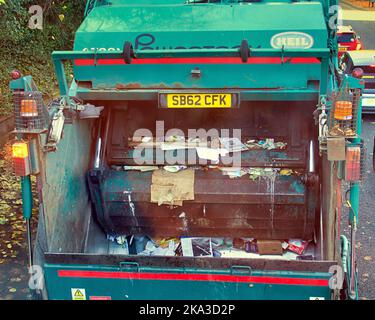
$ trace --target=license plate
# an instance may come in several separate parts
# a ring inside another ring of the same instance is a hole
[[[166,108],[190,108],[194,109],[203,108],[217,108],[222,109],[235,107],[234,106],[232,93],[171,93],[167,93],[166,96]]]
[[[347,48],[345,47],[339,47],[339,52],[343,52],[347,51]]]

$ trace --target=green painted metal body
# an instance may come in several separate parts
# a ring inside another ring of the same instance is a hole
[[[271,48],[270,41],[275,34],[291,30],[310,33],[314,40],[313,48],[325,48],[327,44],[327,33],[324,10],[319,2],[295,4],[276,2],[253,5],[219,4],[186,4],[182,1],[174,1],[176,4],[153,5],[154,1],[148,1],[148,5],[143,5],[137,1],[121,1],[109,6],[100,6],[93,9],[77,31],[74,49],[76,51],[82,50],[109,49],[116,51],[122,51],[125,40],[133,42],[135,50],[154,49],[152,50],[189,49],[238,48],[242,39],[247,39],[252,47]]]
[[[251,273],[247,270],[233,271],[233,269],[221,270],[198,269],[164,268],[138,267],[136,271],[138,276],[131,272],[126,272],[120,267],[114,267],[99,265],[52,265],[46,264],[45,269],[47,280],[47,288],[50,299],[65,300],[72,300],[71,288],[85,288],[87,297],[109,297],[113,300],[184,300],[188,299],[195,300],[253,300],[257,299],[278,300],[308,300],[313,297],[318,297],[327,300],[331,298],[331,291],[328,286],[276,284],[269,279],[279,279],[311,280],[328,281],[332,274],[320,272],[311,272],[263,271],[255,270]],[[142,275],[151,275],[183,275],[194,277],[208,274],[213,279],[204,281],[199,280],[142,280]],[[221,278],[236,276],[247,278],[248,282],[239,280],[228,282],[222,280],[214,281],[215,277]],[[100,272],[101,278],[91,279],[86,277],[85,273],[90,273]],[[82,272],[84,276],[77,278],[69,276],[69,271]],[[62,270],[68,272],[67,276],[59,277],[58,272]],[[257,283],[263,279],[271,283]]]
[[[18,90],[31,91],[36,90],[36,87],[34,82],[32,76],[25,76],[16,80],[12,80],[10,83],[10,89],[13,90]]]
[[[30,176],[24,176],[26,177],[21,177],[21,185],[22,201],[23,215],[25,219],[30,219],[32,214],[33,203],[33,199],[31,185],[31,180]]]
[[[78,30],[75,38],[74,51],[52,53],[62,95],[68,95],[68,89],[61,61],[74,60],[75,85],[72,94],[84,99],[93,100],[153,99],[161,89],[206,88],[235,88],[241,91],[241,100],[276,100],[285,99],[296,100],[305,93],[313,92],[308,98],[315,99],[326,91],[328,82],[328,68],[330,51],[327,45],[326,8],[319,2],[310,3],[304,2],[292,5],[288,1],[278,2],[267,1],[251,5],[227,1],[220,3],[195,3],[185,4],[179,1],[159,1],[157,5],[153,2],[116,1],[110,5],[98,0]],[[273,37],[286,32],[292,32],[285,37],[291,37],[295,33],[309,35],[313,41],[308,48],[276,48],[271,45]],[[238,61],[227,64],[198,61],[168,64],[157,62],[153,58],[159,59],[165,57],[175,58],[188,57],[237,57]],[[250,57],[258,60],[254,63],[244,64],[239,61],[239,49],[241,41],[247,39],[251,52]],[[133,45],[136,58],[132,64],[124,64],[122,53],[125,41],[130,41]],[[305,58],[312,57],[320,58],[320,63],[290,63],[289,57]],[[189,74],[193,68],[199,68],[202,75],[199,79],[193,77]],[[270,63],[270,59],[280,58],[282,63]],[[90,84],[89,90],[82,83]]]
[[[357,230],[359,220],[360,200],[360,182],[355,182],[350,184],[350,201],[351,207],[349,211],[349,217],[351,228],[352,233],[351,238],[352,243],[356,242],[355,238]],[[356,257],[356,253],[355,246],[350,245],[351,254],[351,258],[350,269],[354,269],[351,273],[352,277],[349,282],[351,290],[350,295],[352,299],[359,299],[358,286],[358,273]],[[352,144],[357,146],[361,146],[362,142],[361,136],[362,130],[362,100],[360,100],[358,106],[357,129],[357,136],[352,140]],[[353,88],[364,89],[364,83],[352,77],[349,77],[345,79],[348,83],[349,87]]]
[[[41,191],[43,195],[43,214],[49,219],[46,219],[46,235],[48,239],[48,247],[50,251],[58,251],[61,247],[66,252],[74,252],[81,249],[83,245],[87,223],[91,213],[88,193],[86,186],[85,172],[89,169],[90,159],[90,151],[91,147],[90,142],[93,123],[91,120],[81,121],[77,120],[74,125],[65,125],[64,130],[64,138],[59,142],[59,151],[46,153],[43,160],[45,164],[44,169],[46,180]]]
[[[353,227],[356,228],[357,222],[358,224],[360,203],[359,204],[360,198],[360,184],[357,182],[351,184],[350,191],[350,202],[353,209],[354,210],[350,210],[350,220]],[[362,124],[362,101],[361,99],[358,106],[358,110],[357,125],[356,123],[357,129],[357,137],[354,139],[352,139],[352,144],[360,146],[362,141],[361,142]],[[363,89],[365,85],[357,79],[352,78],[351,76],[346,79],[350,88],[356,88]]]

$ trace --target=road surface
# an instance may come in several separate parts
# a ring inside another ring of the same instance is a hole
[[[343,12],[344,24],[350,24],[356,32],[357,31],[364,43],[365,49],[375,49],[375,11],[367,11],[359,10],[349,5],[342,1],[341,5]]]

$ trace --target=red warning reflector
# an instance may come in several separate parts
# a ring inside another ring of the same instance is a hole
[[[111,300],[113,299],[109,296],[91,296],[90,295],[89,300]]]
[[[346,151],[346,158],[345,173],[345,177],[347,181],[359,181],[361,178],[361,151],[360,147],[348,147]]]

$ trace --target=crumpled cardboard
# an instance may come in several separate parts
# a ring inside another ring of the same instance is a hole
[[[275,240],[257,240],[258,253],[261,255],[282,255],[283,253],[282,245],[281,241]]]
[[[191,169],[187,169],[174,173],[168,172],[164,170],[157,170],[153,172],[151,188],[151,203],[158,203],[159,206],[164,204],[168,205],[177,206],[182,206],[183,201],[188,200],[194,200],[194,190],[195,174],[195,170]]]

